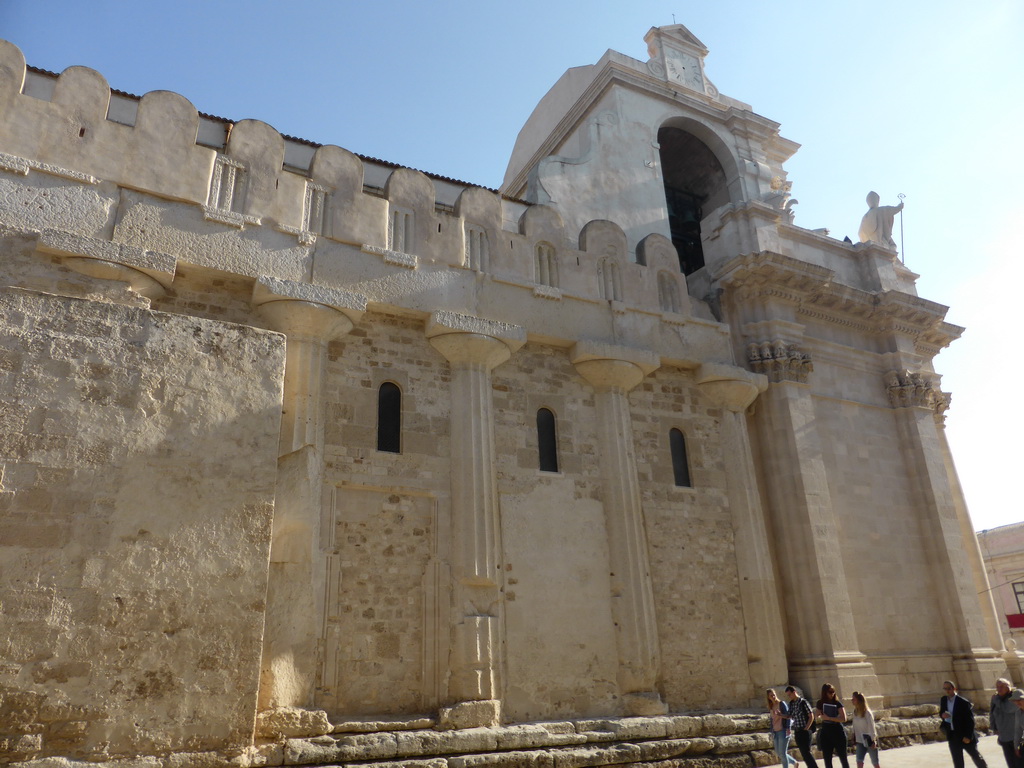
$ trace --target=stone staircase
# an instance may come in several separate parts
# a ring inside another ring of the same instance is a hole
[[[274,732],[273,717],[262,720],[261,731],[266,738],[255,747],[250,766],[353,766],[357,768],[474,768],[478,766],[501,768],[583,768],[591,766],[616,766],[672,768],[747,768],[777,764],[765,714],[706,714],[560,721],[455,730],[438,730],[432,718],[346,722],[329,725],[330,733],[302,736],[285,733],[301,726],[297,723]],[[937,740],[940,736],[937,706],[918,705],[876,712],[877,728],[883,749]],[[979,717],[979,730],[987,729],[987,718]]]

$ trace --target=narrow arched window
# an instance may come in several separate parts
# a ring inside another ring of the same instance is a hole
[[[558,461],[555,416],[548,408],[542,408],[536,413],[539,459],[539,470],[546,472],[558,472]]]
[[[558,287],[558,280],[557,263],[555,257],[555,251],[553,246],[547,243],[541,243],[536,246],[535,253],[535,281],[540,284],[552,287]]]
[[[669,435],[675,485],[678,487],[692,487],[688,463],[685,439],[684,434],[678,429],[672,428]]]
[[[618,269],[618,265],[610,258],[605,258],[600,261],[598,267],[598,275],[600,294],[601,298],[612,300],[621,300],[621,287]]]
[[[385,382],[380,386],[378,396],[377,441],[377,450],[382,452],[401,453],[401,390],[397,385],[391,382]]]
[[[676,282],[666,271],[658,274],[659,303],[661,310],[667,312],[678,313],[679,309],[679,295]]]

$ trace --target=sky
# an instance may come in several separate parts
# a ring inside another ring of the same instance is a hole
[[[185,96],[201,111],[234,120],[259,118],[280,132],[492,188],[499,186],[518,131],[543,95],[569,67],[593,64],[609,48],[646,61],[644,36],[650,27],[682,23],[709,48],[705,72],[721,93],[751,104],[756,113],[781,123],[781,134],[803,146],[785,166],[793,186],[797,225],[855,239],[867,191],[878,191],[885,206],[906,195],[900,241],[906,265],[919,274],[918,294],[950,307],[946,320],[968,329],[935,363],[944,390],[954,395],[945,426],[976,530],[1024,521],[1024,508],[1014,483],[1024,455],[1016,438],[1024,432],[1024,408],[1007,402],[1005,388],[1024,380],[1024,355],[1008,351],[1024,284],[1019,228],[1024,220],[1024,185],[1012,149],[1024,123],[1024,6],[1020,0],[903,0],[899,3],[800,0],[769,4],[761,0],[629,0],[516,0],[334,0],[180,0],[170,3],[93,0],[0,0],[0,37],[19,45],[30,65],[57,72],[76,64],[99,70],[113,88],[140,95],[152,90],[172,90]]]

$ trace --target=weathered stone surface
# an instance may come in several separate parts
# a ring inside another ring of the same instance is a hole
[[[668,733],[672,721],[666,717],[637,717],[635,718],[626,718],[610,721],[611,730],[621,739],[645,739],[664,738]]]
[[[524,751],[513,751],[483,755],[455,756],[447,758],[447,768],[475,768],[489,766],[494,766],[498,768],[555,768],[555,758],[554,753],[542,750]]]
[[[712,751],[716,745],[716,740],[709,738],[694,738],[688,740],[689,744],[688,753],[692,755],[706,753]]]
[[[285,737],[312,737],[331,733],[333,729],[325,712],[321,710],[310,710],[288,707],[283,707],[261,712],[257,715],[256,734],[258,738],[269,739],[275,739]]]
[[[435,727],[436,719],[427,717],[406,719],[380,719],[353,721],[342,721],[333,725],[333,733],[365,733],[385,731],[422,730]]]
[[[702,717],[702,735],[709,736],[737,733],[736,726],[732,717],[721,714],[711,714]]]
[[[281,336],[251,328],[97,302],[6,289],[0,292],[0,350],[19,364],[3,372],[4,412],[18,416],[0,419],[0,452],[4,457],[3,494],[10,502],[0,508],[0,593],[6,618],[17,622],[17,635],[4,645],[2,661],[24,688],[3,690],[0,736],[15,720],[32,733],[9,741],[7,753],[27,758],[36,753],[95,758],[100,741],[107,755],[240,746],[251,740],[265,595],[284,351]],[[31,584],[18,576],[26,567],[35,574]]]
[[[702,736],[704,727],[703,718],[690,716],[670,716],[668,719],[667,736],[677,738],[685,738]]]
[[[741,752],[748,752],[767,749],[772,747],[771,737],[767,734],[743,734],[745,735],[721,736],[715,738],[715,746],[713,750],[714,754],[725,754]]]

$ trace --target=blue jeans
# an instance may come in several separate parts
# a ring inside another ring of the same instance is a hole
[[[873,766],[879,766],[879,760],[877,746],[869,747],[865,746],[860,740],[856,744],[856,760],[858,764],[863,764],[866,753],[870,755]]]
[[[772,733],[774,744],[774,749],[780,760],[781,765],[785,768],[797,764],[797,761],[788,754],[788,752],[791,735],[789,731],[784,729],[779,731],[773,731]]]

